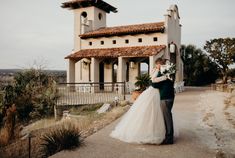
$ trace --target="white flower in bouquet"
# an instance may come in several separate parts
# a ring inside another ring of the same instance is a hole
[[[167,76],[168,79],[173,80],[174,80],[174,75],[176,72],[176,65],[172,63],[168,62],[167,61],[166,65],[162,65],[161,68],[161,72],[162,74]]]

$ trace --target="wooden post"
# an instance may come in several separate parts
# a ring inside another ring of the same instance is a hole
[[[56,121],[57,119],[57,105],[55,103],[54,108],[54,117]]]
[[[126,82],[125,81],[123,82],[124,88],[124,100],[126,100],[125,94],[126,92]]]
[[[28,150],[29,154],[28,152],[28,157],[30,158],[31,157],[30,153],[31,155],[31,136],[29,134],[28,141]]]

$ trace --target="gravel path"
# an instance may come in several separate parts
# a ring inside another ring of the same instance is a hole
[[[119,120],[114,122],[108,126],[89,137],[85,139],[85,145],[82,147],[73,151],[63,151],[51,157],[54,158],[216,158],[221,158],[228,157],[235,158],[233,154],[233,149],[235,149],[233,142],[235,134],[234,127],[229,124],[227,117],[229,112],[230,123],[231,121],[231,116],[235,116],[234,113],[230,113],[231,110],[224,108],[223,100],[225,96],[224,93],[209,91],[198,88],[191,88],[182,93],[177,94],[174,106],[175,123],[179,131],[179,135],[173,145],[164,145],[160,146],[154,145],[138,145],[125,143],[111,138],[109,135]]]

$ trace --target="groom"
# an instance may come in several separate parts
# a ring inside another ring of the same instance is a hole
[[[173,124],[172,113],[171,111],[173,106],[175,94],[174,91],[174,80],[169,78],[169,76],[167,75],[162,74],[160,70],[158,74],[152,81],[152,85],[154,88],[158,88],[160,92],[161,106],[161,107],[163,114],[166,129],[165,140],[160,144],[173,144],[174,134],[174,129]],[[159,58],[155,61],[156,67],[162,67],[162,65],[165,65],[166,60]]]

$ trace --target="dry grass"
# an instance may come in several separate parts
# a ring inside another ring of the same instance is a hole
[[[0,147],[3,146],[7,145],[9,140],[9,133],[6,128],[2,128],[1,130],[0,128]]]
[[[64,124],[73,123],[81,132],[82,137],[84,138],[96,132],[100,129],[101,129],[118,118],[129,109],[129,106],[122,106],[124,107],[119,106],[114,108],[110,111],[104,114],[98,114],[93,111],[97,108],[95,108],[92,110],[87,110],[90,112],[86,112],[86,110],[82,110],[82,115],[78,115],[69,119],[65,119],[57,122],[55,123],[53,119],[47,119],[39,121],[27,127],[29,131],[31,131],[34,136],[36,136],[32,139],[31,148],[32,158],[40,158],[42,157],[41,150],[39,147],[42,143],[41,136],[42,135],[52,130],[57,128],[61,125]],[[25,140],[19,140],[14,143],[13,143],[2,148],[0,148],[0,152],[1,158],[24,158],[28,156],[28,143],[27,139]]]

